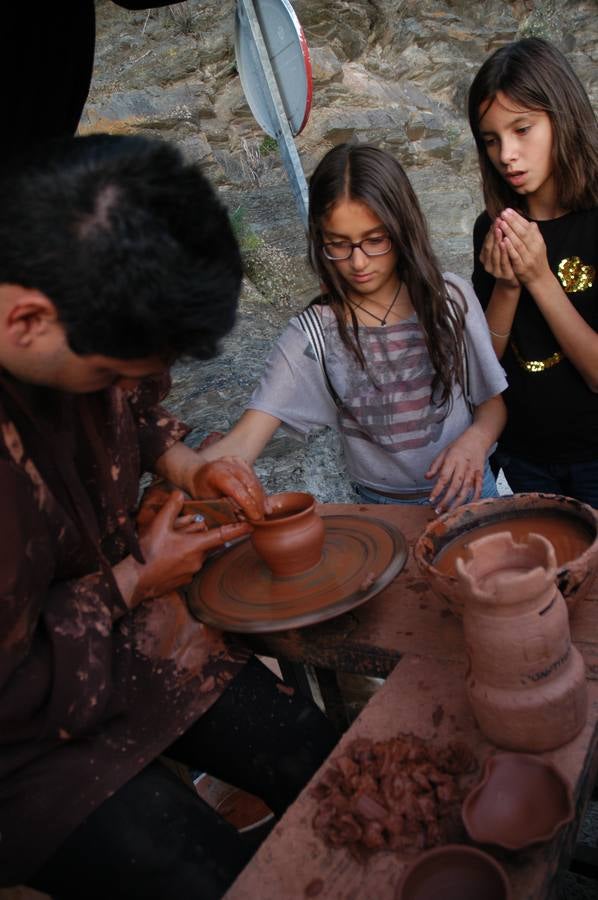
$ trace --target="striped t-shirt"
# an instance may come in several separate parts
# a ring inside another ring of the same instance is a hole
[[[340,432],[348,470],[352,480],[376,490],[393,491],[430,489],[431,484],[424,476],[435,457],[470,425],[472,420],[470,409],[459,387],[455,388],[450,413],[433,402],[431,386],[433,374],[432,366],[416,316],[395,324],[371,327],[360,326],[360,341],[368,367],[364,371],[340,339],[334,315],[325,305],[316,309],[321,316],[324,334],[326,368],[331,382],[342,403],[340,410],[333,401],[309,340],[295,317],[291,319],[268,358],[264,374],[248,405],[279,418],[287,430],[303,436],[316,427],[331,426]],[[459,300],[459,294],[451,285],[458,285],[467,302],[465,335],[470,399],[475,406],[502,392],[507,386],[504,372],[494,353],[483,313],[470,285],[455,275],[446,275],[449,291]]]

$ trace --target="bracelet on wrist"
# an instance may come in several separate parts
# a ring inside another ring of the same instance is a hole
[[[499,338],[507,338],[510,336],[511,332],[509,331],[505,333],[500,333],[496,332],[489,328],[489,333],[493,336]]]

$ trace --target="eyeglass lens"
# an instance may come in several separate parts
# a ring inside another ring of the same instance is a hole
[[[323,251],[325,256],[330,259],[342,260],[350,258],[352,256],[354,249],[358,248],[368,256],[374,256],[383,255],[389,252],[391,248],[392,242],[390,237],[386,235],[365,239],[359,242],[338,241],[328,242],[323,245]]]

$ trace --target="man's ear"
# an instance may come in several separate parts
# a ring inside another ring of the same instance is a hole
[[[36,338],[45,336],[52,327],[56,325],[58,318],[56,308],[50,299],[42,293],[33,289],[11,286],[9,296],[4,298],[8,300],[3,311],[6,337],[16,346],[29,347]]]

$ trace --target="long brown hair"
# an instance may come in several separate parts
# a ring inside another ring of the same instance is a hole
[[[525,202],[502,177],[490,161],[480,130],[481,120],[499,91],[521,106],[531,110],[546,112],[551,120],[553,137],[552,151],[554,176],[558,202],[563,210],[591,209],[598,204],[598,124],[587,94],[566,58],[556,47],[541,38],[527,38],[507,45],[494,52],[482,66],[476,75],[469,91],[468,106],[469,122],[477,147],[487,210],[493,218],[508,206],[527,212]]]
[[[413,189],[402,167],[394,157],[385,151],[369,144],[345,143],[335,147],[324,156],[311,177],[309,185],[309,261],[325,289],[316,302],[325,302],[335,314],[341,340],[363,368],[367,367],[359,340],[359,324],[336,265],[323,255],[323,222],[336,202],[344,198],[364,203],[378,216],[390,235],[397,258],[397,273],[408,289],[434,370],[432,390],[439,400],[439,405],[450,404],[452,391],[455,381],[464,389],[464,312],[462,307],[450,296],[430,241],[426,222]],[[353,326],[350,331],[347,322],[347,313]]]

